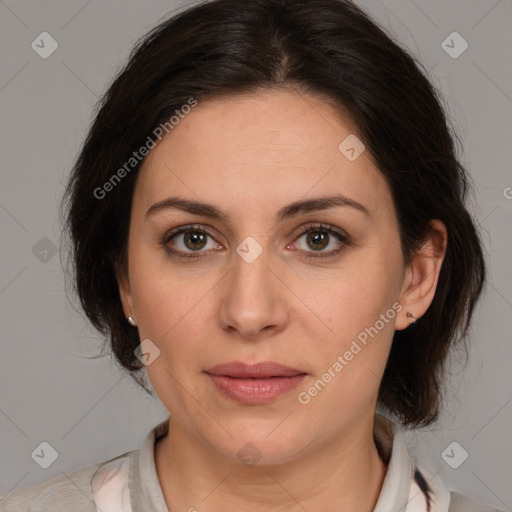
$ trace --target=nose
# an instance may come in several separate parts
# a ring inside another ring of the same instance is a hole
[[[233,254],[232,266],[228,274],[223,280],[219,313],[219,318],[222,328],[232,334],[236,333],[241,339],[253,340],[272,336],[284,329],[288,321],[289,311],[286,300],[286,293],[291,294],[280,278],[279,264],[270,257],[269,250],[265,249],[253,262],[244,258],[237,253]]]

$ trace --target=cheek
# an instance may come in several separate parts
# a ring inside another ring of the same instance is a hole
[[[322,294],[316,293],[314,307],[321,315],[331,330],[328,336],[318,338],[316,342],[319,356],[317,367],[320,371],[306,383],[316,389],[305,389],[309,397],[322,395],[321,399],[313,398],[319,403],[335,402],[338,411],[357,411],[364,402],[374,401],[388,356],[394,331],[394,325],[401,306],[397,301],[399,289],[400,255],[387,254],[376,246],[371,250],[366,250],[345,261],[343,268],[329,280],[325,280]]]
[[[391,307],[399,298],[400,269],[399,258],[392,258],[397,261],[390,261],[390,258],[376,247],[375,249],[355,253],[343,263],[345,265],[327,279],[322,280],[324,286],[317,288],[315,293],[311,294],[315,310],[320,312],[326,323],[331,329],[331,340],[339,339],[344,340],[356,338],[359,333],[372,326],[391,308],[387,318],[392,320],[383,328],[379,322],[382,331],[389,333],[393,328],[396,311]],[[323,293],[318,293],[321,288]]]
[[[204,318],[208,292],[215,284],[215,277],[209,273],[195,276],[189,271],[183,272],[158,252],[153,249],[136,253],[130,262],[130,277],[132,288],[134,306],[137,312],[140,340],[148,338],[158,346],[162,353],[167,355],[170,363],[188,357],[192,358],[194,345],[193,341],[204,335]]]
[[[173,411],[173,415],[185,423],[194,415],[194,402],[190,400],[189,396],[199,396],[197,376],[202,370],[202,360],[198,355],[199,347],[205,337],[205,322],[208,290],[214,284],[204,280],[184,280],[171,273],[173,269],[170,265],[163,268],[154,264],[144,267],[139,267],[139,271],[133,266],[133,279],[134,299],[138,313],[138,326],[141,340],[150,339],[160,351],[159,356],[146,369],[148,377],[157,395],[168,410]]]
[[[332,320],[328,323],[337,336],[316,340],[316,372],[308,378],[299,391],[297,399],[316,426],[311,428],[335,430],[342,424],[354,421],[357,417],[375,406],[381,379],[385,368],[393,336],[396,311],[391,304],[383,300],[386,294],[382,291],[380,297],[376,295],[374,286],[372,294],[366,288],[356,288],[349,301],[344,293],[351,290],[348,282],[345,286],[337,287],[337,303],[335,308],[329,300],[324,303],[330,307],[329,313]]]

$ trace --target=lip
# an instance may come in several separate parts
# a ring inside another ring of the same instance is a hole
[[[303,371],[270,361],[265,361],[249,365],[242,362],[235,361],[215,366],[205,371],[219,391],[229,398],[241,403],[254,405],[268,403],[274,400],[283,394],[297,387],[307,374]]]
[[[227,376],[235,378],[257,378],[280,377],[290,377],[305,373],[303,371],[270,361],[264,361],[252,364],[248,364],[238,361],[227,362],[229,363],[220,364],[205,371],[210,375]]]

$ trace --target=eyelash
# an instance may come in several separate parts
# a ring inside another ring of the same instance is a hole
[[[325,232],[336,237],[342,243],[342,247],[336,250],[331,250],[326,253],[311,251],[301,251],[304,253],[303,257],[307,259],[311,259],[328,258],[337,256],[347,247],[351,245],[351,240],[347,235],[334,229],[332,226],[320,223],[311,225],[303,227],[295,239],[297,239],[310,232]],[[175,237],[181,234],[189,232],[194,232],[201,233],[208,236],[213,239],[213,236],[205,229],[199,225],[187,225],[171,231],[163,237],[162,244],[166,250],[171,256],[175,256],[180,258],[191,259],[202,257],[198,255],[188,254],[169,248],[167,244]],[[192,251],[200,253],[204,251]]]

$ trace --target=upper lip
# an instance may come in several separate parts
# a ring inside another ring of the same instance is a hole
[[[280,364],[270,361],[265,361],[252,364],[248,364],[238,361],[235,361],[217,365],[205,371],[210,375],[227,376],[235,378],[254,378],[277,377],[289,377],[304,374],[305,372]]]

